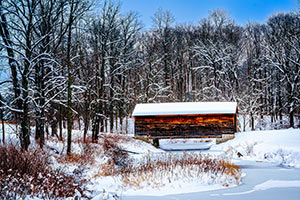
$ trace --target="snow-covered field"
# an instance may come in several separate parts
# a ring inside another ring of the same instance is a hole
[[[203,173],[196,176],[195,173],[199,171],[194,167],[190,167],[185,171],[179,167],[173,169],[167,173],[145,174],[138,179],[134,176],[130,181],[137,180],[141,182],[135,184],[124,184],[124,178],[120,174],[110,175],[103,175],[102,170],[108,167],[108,158],[97,144],[90,144],[95,146],[95,160],[92,164],[62,163],[57,160],[57,156],[55,152],[63,153],[66,148],[65,144],[54,139],[46,141],[46,146],[53,155],[52,162],[53,168],[59,168],[70,174],[79,169],[81,170],[84,177],[88,180],[86,184],[87,189],[91,190],[91,196],[94,200],[103,199],[180,199],[182,195],[186,194],[184,198],[197,199],[196,196],[202,196],[207,199],[214,199],[244,195],[249,195],[266,192],[283,188],[291,190],[291,200],[296,193],[300,195],[300,150],[300,129],[284,129],[286,130],[258,131],[238,133],[234,139],[224,143],[216,145],[215,140],[197,140],[193,139],[169,140],[160,140],[161,149],[158,149],[149,144],[139,140],[135,140],[128,136],[119,136],[124,139],[118,140],[118,146],[128,153],[132,166],[137,166],[146,162],[150,159],[154,161],[163,161],[172,158],[180,158],[186,154],[197,155],[210,158],[219,159],[224,159],[240,166],[242,170],[241,182],[237,182],[227,175],[207,173]],[[14,126],[7,126],[6,125],[7,142],[18,142],[17,138],[13,130]],[[84,144],[75,141],[72,145],[72,151],[76,154],[81,154],[85,147]],[[74,140],[80,140],[82,133],[76,129],[73,133]],[[266,173],[265,179],[258,178],[254,179],[255,176],[264,176],[258,171],[264,169],[271,174]],[[285,178],[276,177],[272,178],[273,171],[279,176],[280,173]]]

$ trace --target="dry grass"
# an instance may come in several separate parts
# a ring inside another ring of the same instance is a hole
[[[80,154],[72,153],[74,154],[63,156],[55,156],[57,161],[60,163],[67,164],[74,163],[82,165],[90,164],[90,165],[94,164],[94,156],[89,156],[84,154]]]
[[[205,177],[216,183],[219,183],[225,186],[232,184],[239,184],[241,177],[241,169],[237,166],[225,160],[213,158],[194,153],[185,153],[180,157],[169,154],[157,159],[153,160],[149,157],[139,164],[127,161],[126,165],[118,168],[114,167],[112,160],[110,160],[106,163],[100,166],[99,173],[95,176],[116,176],[121,177],[124,185],[139,188],[148,187],[152,187],[154,188],[163,186],[168,183],[175,181],[189,182],[194,179],[201,181],[205,180]]]
[[[75,163],[81,165],[93,165],[95,162],[95,154],[99,152],[96,145],[91,143],[81,143],[81,153],[73,153],[70,155],[64,155],[66,156],[59,155],[55,155],[56,160],[61,163],[66,164]]]
[[[181,181],[189,181],[195,179],[195,178],[200,180],[207,175],[209,179],[213,178],[216,183],[218,183],[218,177],[227,177],[226,180],[220,181],[223,185],[232,183],[239,184],[241,177],[241,169],[237,166],[227,161],[221,159],[211,158],[204,156],[200,154],[193,154],[184,153],[183,157],[176,157],[170,154],[166,158],[153,161],[149,159],[144,163],[137,166],[130,165],[126,168],[121,171],[120,174],[122,178],[125,185],[133,186],[138,188],[142,188],[144,184],[144,186],[160,187],[169,182],[180,180]]]

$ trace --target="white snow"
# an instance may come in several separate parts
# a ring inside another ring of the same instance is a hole
[[[183,181],[178,180],[173,182],[161,188],[143,188],[139,190],[131,189],[130,189],[124,193],[124,195],[133,196],[139,195],[148,196],[162,196],[176,194],[191,193],[195,192],[208,191],[216,190],[225,188],[222,185],[218,184],[208,184],[206,185],[201,182],[198,180],[191,181],[187,183],[181,182]]]
[[[171,115],[194,114],[232,114],[236,113],[237,109],[237,103],[235,102],[182,102],[178,103],[156,103],[142,104],[138,104],[136,105],[132,115],[135,116],[141,116],[162,115]]]
[[[292,180],[294,181],[288,180],[270,180],[256,186],[255,185],[254,190],[265,190],[275,188],[280,188],[295,187],[299,187],[300,189],[300,180]]]
[[[285,129],[283,130],[255,131],[237,133],[234,139],[222,144],[213,146],[211,149],[214,150],[224,150],[227,155],[232,158],[238,158],[238,153],[244,155],[239,159],[245,159],[259,161],[266,161],[275,162],[282,165],[295,167],[300,169],[300,129]]]
[[[262,190],[265,190],[277,188],[291,188],[293,187],[300,188],[300,180],[269,180],[265,182],[257,185],[251,190],[242,192],[230,193],[224,193],[223,195],[227,196],[236,195],[240,195],[247,194]]]

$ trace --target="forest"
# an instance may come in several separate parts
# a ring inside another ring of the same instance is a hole
[[[1,0],[0,5],[0,41],[1,71],[9,72],[9,78],[0,78],[0,115],[3,127],[5,120],[19,124],[18,135],[22,149],[27,150],[30,144],[30,136],[33,136],[42,148],[48,135],[63,139],[63,128],[67,128],[67,154],[71,154],[72,130],[76,121],[83,129],[83,140],[86,140],[87,131],[92,131],[92,138],[95,142],[101,132],[125,131],[134,106],[138,103],[231,101],[238,102],[240,123],[248,124],[252,130],[263,128],[268,122],[275,128],[299,127],[300,115],[300,12],[273,13],[264,23],[250,22],[243,26],[235,23],[228,12],[220,9],[211,11],[209,16],[193,24],[178,24],[170,11],[159,9],[153,16],[153,24],[151,29],[144,29],[136,12],[122,13],[120,3],[113,1],[103,1],[99,9],[99,3],[88,0]],[[5,143],[5,132],[3,128],[1,142]]]

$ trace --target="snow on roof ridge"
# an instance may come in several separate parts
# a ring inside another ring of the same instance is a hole
[[[136,105],[132,115],[135,116],[141,116],[162,115],[171,115],[194,114],[231,114],[236,113],[237,103],[235,102],[173,102],[169,103],[148,103],[138,104]]]

